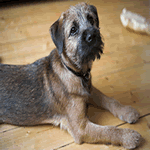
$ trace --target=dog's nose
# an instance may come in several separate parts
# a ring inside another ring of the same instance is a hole
[[[83,40],[89,45],[91,45],[95,43],[96,39],[96,33],[94,29],[92,28],[90,28],[86,30],[83,32]]]
[[[89,33],[88,35],[87,33],[86,40],[88,43],[89,43],[93,41],[94,37],[93,35]]]

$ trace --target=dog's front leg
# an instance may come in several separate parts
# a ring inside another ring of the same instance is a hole
[[[76,143],[81,144],[82,142],[91,143],[110,143],[116,145],[121,145],[129,149],[137,147],[141,141],[141,137],[140,134],[133,130],[129,129],[123,129],[111,126],[103,126],[97,125],[89,121],[87,117],[86,116],[86,107],[85,103],[83,99],[77,99],[73,101],[72,102],[72,103],[68,109],[68,124],[69,130],[74,138]]]
[[[112,98],[110,98],[105,95],[97,89],[94,87],[92,87],[91,97],[90,99],[90,103],[91,103],[96,106],[105,108],[105,109],[109,110],[112,114],[120,119],[129,123],[134,123],[139,119],[140,115],[135,109],[130,106],[125,106],[119,103],[119,102]]]

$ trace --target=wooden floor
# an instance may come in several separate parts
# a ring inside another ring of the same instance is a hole
[[[100,21],[101,32],[104,38],[105,44],[104,54],[100,61],[95,62],[92,70],[93,82],[94,86],[107,95],[115,98],[121,102],[122,104],[131,105],[141,113],[141,119],[135,124],[128,124],[123,122],[105,110],[101,110],[91,107],[90,107],[88,112],[90,120],[98,124],[105,125],[114,125],[123,128],[130,128],[136,130],[143,136],[145,140],[137,150],[150,150],[150,36],[137,34],[126,29],[121,25],[120,18],[120,13],[125,6],[127,9],[140,14],[147,18],[150,17],[150,0],[105,0],[89,0],[88,2],[96,6],[97,7]],[[48,1],[50,2],[43,3],[31,4],[0,8],[0,56],[2,63],[13,64],[26,64],[34,62],[36,60],[49,54],[51,50],[55,47],[49,34],[49,28],[54,21],[57,20],[61,13],[64,11],[71,5],[77,4],[79,1],[60,1],[54,2]],[[115,146],[98,144],[85,144],[79,145],[75,144],[73,138],[65,131],[51,125],[28,127],[21,127],[10,125],[0,124],[0,149],[5,150],[13,150],[11,149],[20,150],[81,150],[125,150],[124,148]]]

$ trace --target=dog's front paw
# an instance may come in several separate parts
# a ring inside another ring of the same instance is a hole
[[[118,115],[119,119],[120,119],[126,122],[130,123],[134,123],[138,120],[140,116],[139,112],[137,112],[137,110],[130,106],[124,106],[123,108],[122,106],[120,113],[118,113]]]
[[[133,149],[139,146],[143,139],[141,135],[136,131],[129,129],[123,129],[122,142],[122,146],[128,149]]]

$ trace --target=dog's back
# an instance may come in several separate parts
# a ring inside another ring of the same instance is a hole
[[[46,65],[48,60],[48,56],[44,58],[37,61],[32,64],[26,65],[12,65],[0,64],[0,122],[4,122],[19,125],[27,125],[38,124],[44,117],[45,113],[48,113],[48,108],[47,104],[42,99],[46,99],[46,95],[44,91],[44,80],[43,73],[46,69]],[[47,115],[50,115],[50,111],[49,114]]]

